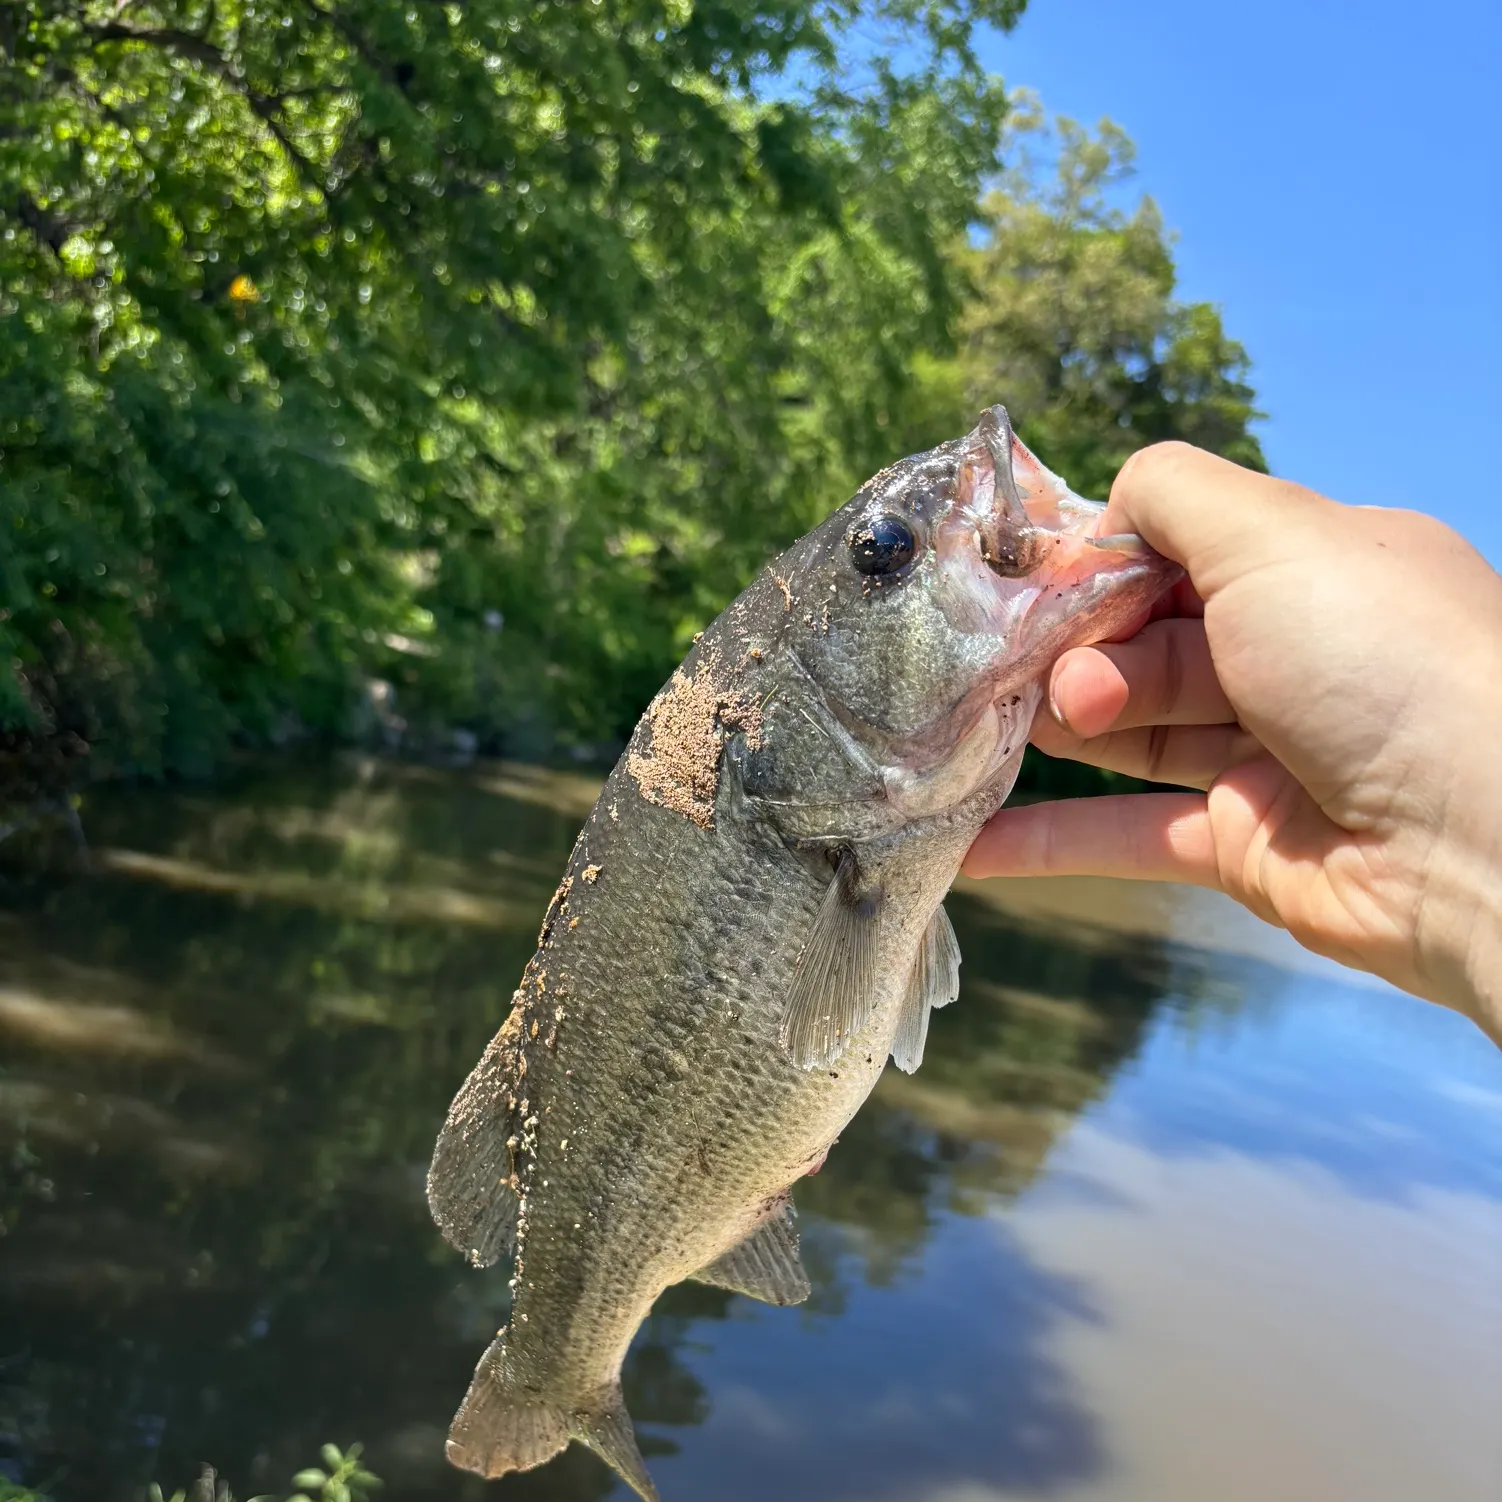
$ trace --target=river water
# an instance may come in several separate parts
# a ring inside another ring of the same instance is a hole
[[[961,1000],[935,1017],[921,1073],[887,1076],[798,1201],[813,1299],[786,1311],[692,1284],[668,1291],[632,1349],[624,1387],[666,1502],[1013,1502],[1496,1502],[1502,1495],[1502,1056],[1464,1021],[1305,957],[1280,935],[1203,893],[1088,882],[964,885],[949,900],[965,958]],[[578,1446],[540,1472],[488,1485],[446,1467],[445,1426],[505,1305],[505,1270],[469,1270],[430,1227],[421,1192],[426,1159],[448,1099],[502,1018],[593,786],[587,778],[503,764],[449,773],[353,759],[321,766],[246,769],[228,788],[94,793],[85,810],[93,870],[50,834],[0,849],[0,1475],[66,1502],[118,1502],[187,1485],[211,1461],[236,1491],[282,1494],[325,1441],[361,1441],[389,1499],[587,1501],[626,1493]]]

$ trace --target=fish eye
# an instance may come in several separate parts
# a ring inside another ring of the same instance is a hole
[[[917,540],[911,527],[904,518],[891,514],[883,514],[860,522],[848,537],[851,560],[857,571],[866,576],[881,577],[894,574],[908,565],[916,554]]]

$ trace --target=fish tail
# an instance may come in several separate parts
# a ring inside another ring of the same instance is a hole
[[[595,1392],[581,1403],[568,1405],[540,1403],[507,1381],[501,1361],[503,1335],[497,1335],[477,1367],[464,1400],[452,1424],[446,1450],[451,1463],[491,1479],[537,1466],[563,1450],[572,1439],[579,1439],[606,1461],[647,1502],[661,1502],[637,1446],[632,1423],[617,1382]]]
[[[659,1495],[646,1468],[635,1438],[633,1423],[625,1406],[619,1385],[613,1384],[588,1411],[574,1413],[572,1433],[609,1464],[626,1483],[646,1502],[660,1502]]]

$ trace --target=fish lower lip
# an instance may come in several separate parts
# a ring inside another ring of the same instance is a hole
[[[1183,568],[1159,555],[1139,538],[1137,547],[1111,548],[1114,559],[1101,558],[1099,566],[1080,577],[1045,586],[1024,620],[1031,649],[1049,659],[1067,648],[1110,639],[1135,620],[1183,576]]]

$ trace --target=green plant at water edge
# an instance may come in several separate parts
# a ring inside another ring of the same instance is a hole
[[[382,1486],[380,1478],[358,1465],[364,1446],[355,1442],[344,1452],[330,1442],[322,1447],[320,1454],[323,1465],[302,1470],[292,1478],[292,1485],[298,1489],[286,1502],[367,1502],[371,1493]],[[212,1467],[205,1466],[198,1481],[190,1488],[180,1489],[167,1498],[158,1485],[153,1484],[147,1493],[148,1502],[234,1502],[233,1494],[225,1481],[218,1478]],[[20,1493],[13,1498],[0,1489],[0,1502],[21,1502],[34,1496],[37,1502],[48,1502],[36,1494]],[[247,1502],[278,1502],[271,1494],[263,1494]]]
[[[0,1478],[0,1502],[52,1502],[51,1497],[42,1491],[19,1485],[4,1478]]]
[[[324,1468],[313,1467],[298,1473],[293,1479],[293,1485],[301,1489],[288,1502],[312,1502],[315,1498],[325,1502],[364,1502],[369,1493],[381,1486],[380,1478],[358,1466],[363,1447],[356,1442],[343,1454],[335,1445],[327,1444],[320,1450]]]

